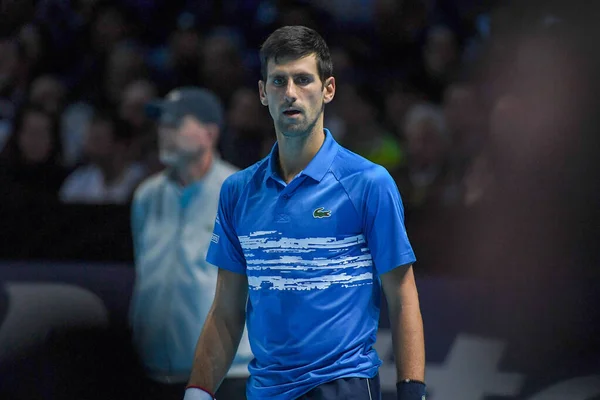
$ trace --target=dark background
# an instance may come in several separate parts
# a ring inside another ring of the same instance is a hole
[[[517,398],[487,395],[484,399],[526,398],[561,380],[600,373],[599,305],[599,167],[598,157],[599,101],[598,4],[580,1],[381,1],[331,2],[329,7],[310,1],[57,1],[2,1],[0,9],[0,132],[4,132],[0,153],[0,330],[12,303],[7,288],[16,282],[62,282],[88,288],[99,296],[108,311],[108,330],[63,326],[17,359],[5,359],[0,376],[1,398],[85,399],[130,398],[135,391],[135,359],[127,345],[126,310],[134,277],[128,203],[65,203],[58,195],[63,179],[79,166],[94,164],[84,148],[69,154],[69,139],[86,130],[87,124],[69,125],[65,122],[70,105],[83,104],[91,110],[108,110],[128,121],[127,160],[145,168],[147,176],[157,171],[155,125],[139,123],[125,109],[127,87],[140,80],[151,85],[157,97],[182,84],[206,86],[218,93],[229,113],[218,151],[224,159],[242,169],[264,156],[275,138],[267,112],[258,106],[256,82],[259,78],[258,46],[273,29],[284,24],[304,24],[317,28],[333,50],[338,93],[326,112],[326,122],[341,143],[368,158],[386,146],[399,149],[385,165],[397,181],[404,200],[407,228],[418,259],[415,268],[423,304],[429,365],[442,364],[460,333],[505,341],[508,346],[499,368],[527,375]],[[60,156],[32,163],[15,156],[13,141],[20,136],[19,111],[32,104],[43,109],[57,125],[51,145],[61,150]],[[443,120],[445,141],[420,129],[414,142],[403,119],[415,104],[427,103]],[[417,188],[415,177],[428,155],[434,158],[435,181]],[[459,398],[436,391],[433,381],[432,399]],[[58,171],[59,180],[50,188],[48,170]],[[388,327],[384,313],[381,332]]]

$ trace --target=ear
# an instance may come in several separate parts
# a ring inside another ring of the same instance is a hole
[[[335,95],[336,86],[334,77],[330,77],[328,78],[327,78],[323,86],[324,102],[326,104],[332,101]]]
[[[268,100],[266,94],[266,90],[265,83],[261,80],[258,81],[259,94],[260,100],[262,105],[267,106],[268,104]]]

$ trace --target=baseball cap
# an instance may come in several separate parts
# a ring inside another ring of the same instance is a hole
[[[149,117],[159,121],[164,124],[178,126],[186,115],[191,115],[195,117],[203,123],[215,123],[222,129],[224,117],[222,103],[216,95],[207,89],[196,87],[185,87],[175,89],[168,93],[164,99],[158,99],[146,104],[145,111]]]

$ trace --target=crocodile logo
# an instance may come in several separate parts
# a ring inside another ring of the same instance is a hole
[[[313,213],[313,217],[316,218],[326,218],[331,216],[331,211],[329,210],[324,210],[324,207],[320,207],[316,209],[315,209]]]

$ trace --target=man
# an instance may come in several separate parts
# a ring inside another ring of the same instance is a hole
[[[330,400],[371,400],[380,398],[378,371],[381,361],[373,348],[377,331],[382,287],[389,305],[398,375],[398,399],[421,400],[425,397],[423,327],[412,267],[415,258],[404,228],[402,203],[395,183],[385,169],[339,146],[323,125],[324,106],[334,98],[335,86],[330,55],[326,44],[315,31],[301,26],[287,26],[275,31],[261,47],[262,79],[259,83],[260,102],[268,107],[275,126],[277,142],[269,156],[252,166],[229,177],[223,184],[212,242],[207,255],[208,260],[219,267],[216,296],[197,346],[193,371],[184,400],[211,400],[233,358],[246,320],[254,358],[249,365],[250,375],[247,386],[247,397],[251,400],[325,399]]]
[[[62,202],[67,203],[104,204],[124,204],[130,201],[135,188],[146,175],[145,168],[139,164],[131,162],[128,157],[128,149],[131,137],[130,128],[126,123],[111,112],[97,111],[91,119],[87,130],[83,148],[84,153],[89,163],[79,167],[69,175],[61,187],[59,195]]]
[[[192,367],[194,348],[215,295],[217,268],[205,261],[206,252],[211,239],[221,185],[226,178],[236,171],[234,167],[220,160],[214,150],[222,127],[223,111],[217,96],[204,89],[187,87],[170,92],[164,101],[151,103],[147,109],[159,120],[159,134],[160,158],[166,169],[146,180],[136,191],[132,207],[132,227],[135,253],[136,279],[131,307],[130,318],[134,343],[150,381],[144,387],[143,399],[160,399],[181,398]],[[247,343],[240,347],[240,352],[230,376],[236,373],[245,379],[232,379],[225,382],[220,391],[223,397],[234,399],[244,395],[248,361],[252,358]]]

